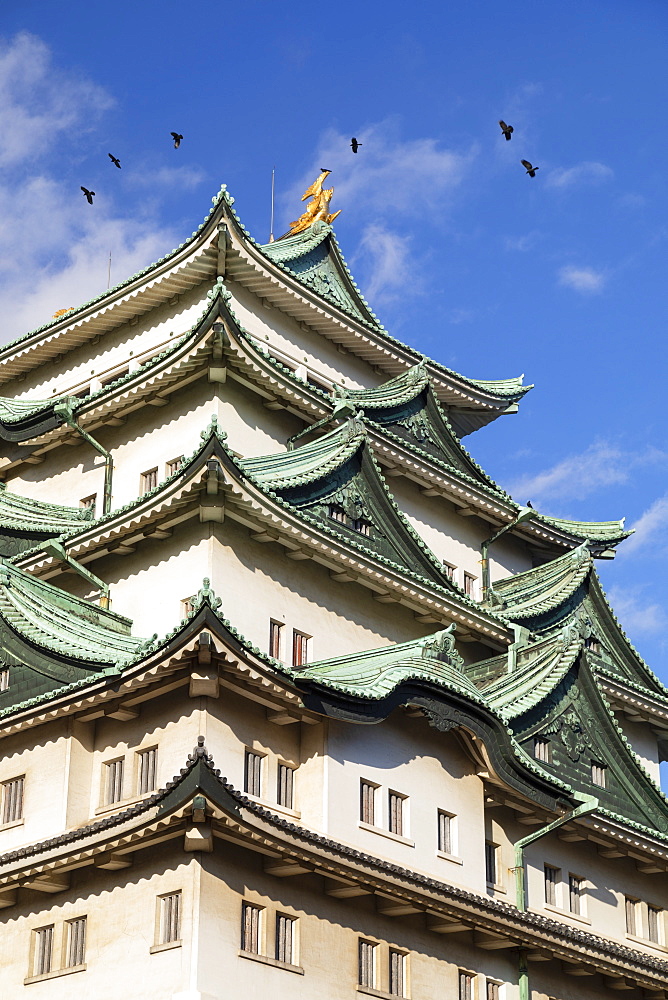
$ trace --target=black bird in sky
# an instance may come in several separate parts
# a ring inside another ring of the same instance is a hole
[[[179,148],[181,142],[183,138],[183,135],[173,131],[172,130],[171,135],[174,141],[174,147],[175,149]]]
[[[93,197],[95,196],[95,192],[88,189],[81,185],[81,190],[89,204],[92,205],[93,203]]]
[[[352,137],[351,143],[350,143],[353,153],[357,153],[358,152],[358,148],[362,145],[355,137]]]
[[[526,506],[531,509],[534,509],[533,506],[532,502],[529,500],[526,502]]]
[[[502,120],[499,120],[499,124],[504,135],[506,140],[510,141],[514,128],[506,123]]]
[[[527,173],[531,177],[535,177],[535,173],[539,168],[538,166],[534,166],[527,160],[523,159],[520,161],[525,168]]]
[[[120,169],[121,167],[120,160],[112,154],[110,152],[108,155],[111,161],[116,167]]]

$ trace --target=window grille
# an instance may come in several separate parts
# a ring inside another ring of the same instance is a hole
[[[445,576],[450,580],[454,580],[454,576],[456,567],[453,565],[443,561],[442,567]]]
[[[595,761],[591,761],[591,777],[592,783],[600,787],[605,788],[607,784],[607,768],[605,765]]]
[[[374,989],[376,984],[376,954],[377,946],[372,942],[366,940],[360,939],[359,944],[359,976],[358,974],[359,985],[369,988]]]
[[[10,671],[9,667],[2,667],[0,670],[0,693],[9,690],[10,686]]]
[[[371,537],[371,523],[365,519],[359,518],[352,521],[352,526],[355,531],[367,537]]]
[[[294,769],[288,765],[279,763],[278,770],[277,795],[277,804],[289,809],[293,808]]]
[[[124,758],[105,764],[106,772],[106,789],[105,804],[112,804],[121,801],[123,796]]]
[[[648,940],[653,943],[660,943],[660,918],[662,911],[659,909],[652,906],[648,906]]]
[[[545,763],[551,763],[551,745],[550,741],[536,736],[534,739],[534,758]]]
[[[293,964],[294,936],[294,928],[295,920],[287,915],[277,913],[276,920],[276,960],[289,964]]]
[[[278,660],[282,660],[282,642],[283,624],[271,619],[269,631],[269,655]]]
[[[242,910],[241,946],[242,950],[253,954],[260,954],[260,922],[261,908],[249,903],[243,902]]]
[[[360,785],[360,820],[370,825],[375,825],[375,795],[377,786],[367,781],[361,780]]]
[[[154,489],[158,484],[158,468],[156,467],[142,473],[140,479],[140,495],[144,495]]]
[[[473,975],[469,973],[460,970],[459,975],[459,1000],[473,1000]]]
[[[406,954],[390,948],[389,955],[389,994],[393,996],[404,997]]]
[[[181,891],[177,891],[160,897],[160,944],[166,944],[180,940],[181,910]]]
[[[183,464],[184,456],[182,455],[167,462],[165,466],[165,474],[167,478],[173,475],[179,471]]]
[[[549,865],[544,865],[544,872],[545,896],[545,903],[552,906],[557,906],[557,888],[560,877],[560,869],[554,867]]]
[[[24,786],[25,782],[24,775],[2,783],[2,824],[7,824],[23,819]]]
[[[138,752],[138,794],[141,795],[155,790],[156,786],[157,768],[157,749],[156,747]]]
[[[259,798],[261,794],[261,785],[262,755],[247,750],[245,754],[245,781],[244,788],[245,792]]]
[[[404,824],[403,815],[403,810],[404,796],[390,790],[388,798],[388,809],[389,831],[402,837]]]
[[[93,517],[95,514],[96,502],[97,498],[97,494],[93,494],[80,500],[80,508],[93,511]]]
[[[500,994],[499,987],[499,983],[488,980],[486,986],[486,1000],[499,1000]]]
[[[345,510],[339,505],[331,504],[329,507],[329,517],[334,520],[343,524],[347,524],[347,516]]]
[[[181,600],[181,613],[183,618],[187,617],[192,614],[194,609],[192,601],[194,599],[191,597]]]
[[[53,952],[53,936],[54,926],[50,925],[34,930],[34,958],[33,975],[38,976],[47,974],[51,972]]]
[[[464,575],[464,590],[466,595],[470,597],[474,597],[475,595],[474,590],[475,592],[476,577],[470,574],[465,572]]]
[[[67,967],[71,967],[82,965],[85,960],[85,953],[87,920],[86,916],[67,921],[67,948],[66,957]]]
[[[293,634],[293,666],[299,666],[306,665],[308,661],[308,648],[309,636],[294,629]]]
[[[600,654],[601,648],[599,640],[593,637],[589,637],[586,642],[586,647],[591,653],[596,654]]]
[[[486,880],[489,885],[497,885],[497,845],[492,842],[487,840],[485,843],[485,862]]]
[[[583,879],[570,873],[569,876],[569,908],[571,913],[577,914],[581,914],[581,900],[583,885]]]
[[[443,853],[451,855],[454,853],[453,846],[453,816],[439,809],[438,814],[438,850]]]
[[[629,897],[625,897],[625,907],[626,933],[636,936],[637,934],[637,922],[636,917],[638,900]]]

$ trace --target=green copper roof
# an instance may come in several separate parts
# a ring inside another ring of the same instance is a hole
[[[541,519],[547,523],[553,525],[563,531],[579,537],[584,538],[593,542],[600,541],[613,544],[631,535],[633,530],[624,530],[625,518],[618,520],[595,522],[576,521],[567,519],[560,519],[545,515],[540,515]]]
[[[451,627],[426,637],[403,643],[311,663],[306,668],[291,671],[293,677],[298,678],[300,683],[309,681],[359,697],[371,699],[382,699],[403,682],[413,679],[421,679],[454,690],[480,704],[485,703],[475,685],[460,671],[463,661],[455,649],[453,631]]]
[[[537,617],[564,604],[572,595],[589,573],[593,565],[593,558],[585,543],[577,548],[543,565],[494,582],[493,587],[494,606],[498,609],[503,608],[506,614],[514,620]]]
[[[340,427],[310,443],[291,451],[240,460],[239,465],[247,472],[262,486],[270,486],[276,490],[291,489],[308,484],[320,479],[344,465],[359,449],[365,439],[365,428],[359,420],[350,420]]]
[[[0,421],[6,424],[10,424],[19,422],[41,411],[50,410],[58,397],[53,397],[47,400],[21,399],[16,399],[8,397],[0,397]]]
[[[26,573],[6,562],[0,562],[0,617],[4,626],[29,644],[66,658],[93,664],[111,663],[118,664],[130,659],[145,640],[129,635],[130,624],[128,620],[73,596],[58,588]]]
[[[81,522],[91,520],[94,512],[90,509],[47,503],[37,499],[21,496],[7,490],[5,484],[0,483],[0,537],[5,527],[57,534],[81,527]]]

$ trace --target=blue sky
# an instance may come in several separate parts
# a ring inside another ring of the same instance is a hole
[[[601,519],[624,517],[638,532],[600,572],[630,639],[668,683],[666,560],[668,549],[668,450],[665,409],[666,355],[666,54],[668,9],[663,0],[563,0],[559,3],[463,0],[456,4],[364,0],[329,4],[200,1],[195,4],[117,1],[104,7],[76,1],[5,0],[0,17],[0,340],[8,340],[106,288],[108,254],[112,251],[112,281],[120,280],[181,242],[199,223],[221,183],[227,183],[246,228],[259,240],[268,238],[271,168],[276,167],[278,234],[299,214],[299,196],[321,165],[332,168],[337,235],[358,282],[391,333],[472,378],[501,378],[522,372],[536,385],[514,417],[503,417],[465,441],[474,455],[517,498],[558,516]],[[496,122],[501,117],[515,126],[512,142],[505,143]],[[532,181],[518,162],[523,156],[541,167]],[[91,209],[78,188],[82,184],[98,192]],[[186,137],[177,152],[170,143],[173,128]],[[357,157],[347,147],[353,134],[364,143]],[[120,172],[108,161],[108,151],[121,158]]]

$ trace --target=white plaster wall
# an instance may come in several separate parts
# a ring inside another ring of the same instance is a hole
[[[639,757],[642,764],[660,788],[661,785],[659,750],[657,737],[648,723],[633,723],[624,713],[620,712],[616,714],[616,720],[633,750]]]
[[[23,823],[0,828],[0,855],[19,847],[48,838],[64,828],[66,812],[66,786],[68,741],[66,727],[55,723],[34,728],[27,734],[17,734],[3,739],[0,760],[0,783],[24,775]]]

